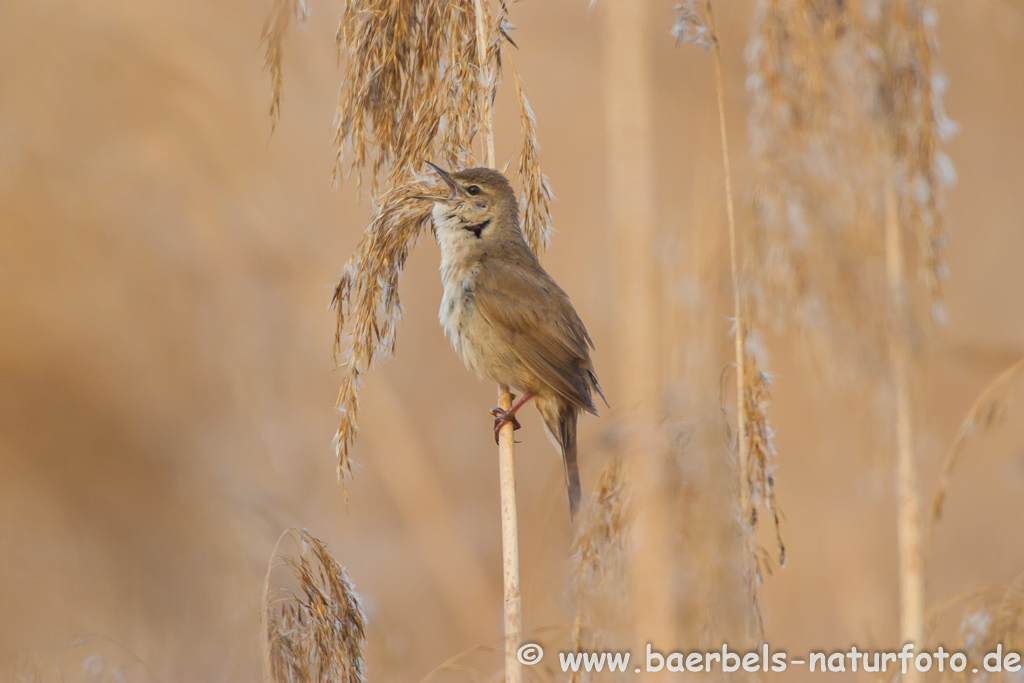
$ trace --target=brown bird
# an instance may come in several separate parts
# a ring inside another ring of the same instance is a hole
[[[581,492],[577,461],[577,419],[581,410],[597,415],[593,397],[595,390],[604,400],[590,356],[592,341],[565,292],[550,277],[527,244],[520,229],[517,200],[509,181],[498,171],[486,168],[473,168],[450,174],[431,163],[448,188],[447,196],[421,196],[434,202],[433,219],[441,253],[440,270],[444,289],[439,318],[452,345],[473,373],[523,393],[521,398],[508,410],[492,409],[496,441],[500,428],[509,421],[519,430],[516,412],[531,399],[542,417],[549,436],[563,456],[571,516],[578,510]]]

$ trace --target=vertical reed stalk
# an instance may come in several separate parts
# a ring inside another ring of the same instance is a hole
[[[493,65],[488,57],[488,43],[490,16],[485,0],[474,0],[475,6],[476,44],[479,73],[483,101],[480,106],[481,117],[480,126],[485,145],[485,166],[495,168],[495,152],[492,89],[494,85],[494,74]]]
[[[648,3],[629,0],[608,0],[605,11],[606,109],[608,208],[618,264],[617,275],[619,330],[618,343],[620,394],[629,413],[625,448],[634,517],[631,527],[633,637],[635,646],[642,647],[645,642],[672,642],[674,638],[670,561],[666,549],[670,535],[664,486],[664,450],[655,438],[660,392],[658,328],[660,291],[655,259],[656,227],[651,103],[653,99],[646,28],[649,15]]]
[[[507,423],[499,432],[499,464],[502,535],[504,605],[505,655],[506,683],[519,683],[522,679],[522,666],[517,657],[517,651],[521,640],[522,622],[519,574],[518,523],[515,482],[515,470],[513,426]],[[507,387],[499,387],[499,404],[504,411],[511,408],[512,398]]]
[[[709,29],[712,37],[711,43],[714,64],[723,162],[734,313],[734,346],[736,369],[737,431],[737,466],[739,510],[741,529],[744,539],[744,546],[748,545],[747,535],[753,533],[748,517],[751,509],[750,490],[748,480],[749,447],[746,403],[747,377],[747,352],[745,346],[746,327],[743,312],[740,285],[740,268],[735,220],[730,161],[724,107],[724,92],[721,62],[721,53],[711,0],[704,0]],[[751,576],[750,599],[756,604],[756,565],[743,569]],[[757,618],[760,625],[760,611],[755,608]],[[747,559],[756,563],[756,555]]]
[[[920,503],[915,470],[909,375],[909,357],[907,331],[909,316],[905,276],[905,261],[899,213],[899,199],[895,185],[895,178],[890,169],[886,182],[886,214],[885,227],[886,249],[886,272],[890,314],[889,344],[891,369],[896,398],[897,471],[897,529],[901,643],[911,642],[918,646],[923,645],[924,593],[921,546]],[[912,683],[920,678],[915,668],[911,666],[905,680]]]
[[[521,600],[519,574],[518,522],[515,481],[514,426],[507,422],[499,432],[499,468],[502,536],[504,613],[505,655],[505,683],[519,683],[522,679],[522,666],[517,657],[522,630]],[[475,0],[475,16],[477,41],[477,57],[482,95],[480,129],[485,142],[485,166],[495,168],[495,150],[492,102],[493,66],[488,56],[488,42],[490,17],[485,0]],[[512,405],[512,397],[508,387],[498,386],[499,407],[508,411]]]
[[[721,63],[721,53],[711,0],[704,0],[710,31],[713,37],[711,44],[713,52],[725,184],[727,217],[734,312],[734,342],[736,363],[737,421],[739,494],[741,514],[745,516],[750,507],[747,479],[747,465],[749,457],[748,433],[744,400],[745,396],[745,361],[746,357],[745,340],[745,328],[741,300],[738,253],[730,163],[724,107],[724,93]]]

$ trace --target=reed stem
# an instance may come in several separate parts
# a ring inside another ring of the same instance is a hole
[[[522,631],[521,601],[519,571],[518,523],[515,481],[514,426],[507,422],[499,432],[499,468],[502,535],[505,655],[505,683],[520,683],[522,679],[522,666],[517,657]],[[493,65],[488,58],[488,43],[490,16],[485,0],[475,0],[475,13],[478,63],[482,94],[480,130],[485,142],[485,166],[495,168],[495,147],[492,103]],[[498,386],[499,407],[508,411],[512,405],[512,397],[508,387]]]
[[[711,0],[704,0],[712,39],[724,174],[734,312],[734,345],[736,369],[737,435],[740,522],[747,527],[750,504],[747,476],[749,453],[747,418],[745,407],[746,366],[745,331],[740,285],[739,260],[730,163],[724,107],[724,94],[720,47],[713,13]]]
[[[914,459],[913,434],[909,380],[909,353],[906,327],[908,318],[903,241],[899,215],[899,201],[895,185],[895,178],[891,167],[886,182],[886,271],[890,310],[890,324],[889,339],[891,369],[896,398],[897,474],[897,529],[901,643],[913,642],[916,646],[923,646],[924,592],[921,544],[920,503]],[[911,683],[921,679],[915,667],[909,667],[906,680]]]
[[[631,549],[631,587],[634,647],[642,650],[646,643],[674,642],[671,559],[665,548],[672,537],[664,483],[665,450],[656,437],[661,391],[659,349],[660,287],[656,258],[657,226],[654,170],[650,44],[647,34],[650,4],[631,0],[606,0],[605,5],[605,94],[607,149],[607,203],[617,262],[618,355],[621,404],[628,408],[626,434],[623,445],[630,489],[632,520],[629,530]],[[665,678],[665,674],[646,674],[647,679]]]

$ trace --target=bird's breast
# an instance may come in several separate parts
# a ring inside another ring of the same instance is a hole
[[[449,340],[454,348],[465,360],[465,337],[467,324],[474,313],[472,301],[473,269],[461,267],[443,259],[441,266],[442,281],[444,289],[439,315],[439,320]]]

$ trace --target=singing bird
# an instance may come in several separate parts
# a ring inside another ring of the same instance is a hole
[[[439,316],[446,335],[469,369],[478,375],[523,394],[509,410],[492,409],[496,441],[501,427],[510,421],[519,430],[516,412],[532,399],[543,420],[547,433],[563,457],[571,516],[575,516],[582,494],[577,463],[577,420],[581,410],[597,415],[593,397],[594,391],[604,400],[589,353],[593,343],[567,295],[545,271],[523,237],[519,223],[517,199],[509,182],[500,172],[487,168],[472,168],[451,174],[429,162],[448,188],[445,196],[419,196],[434,202],[432,216],[441,253],[440,269],[444,290]]]

